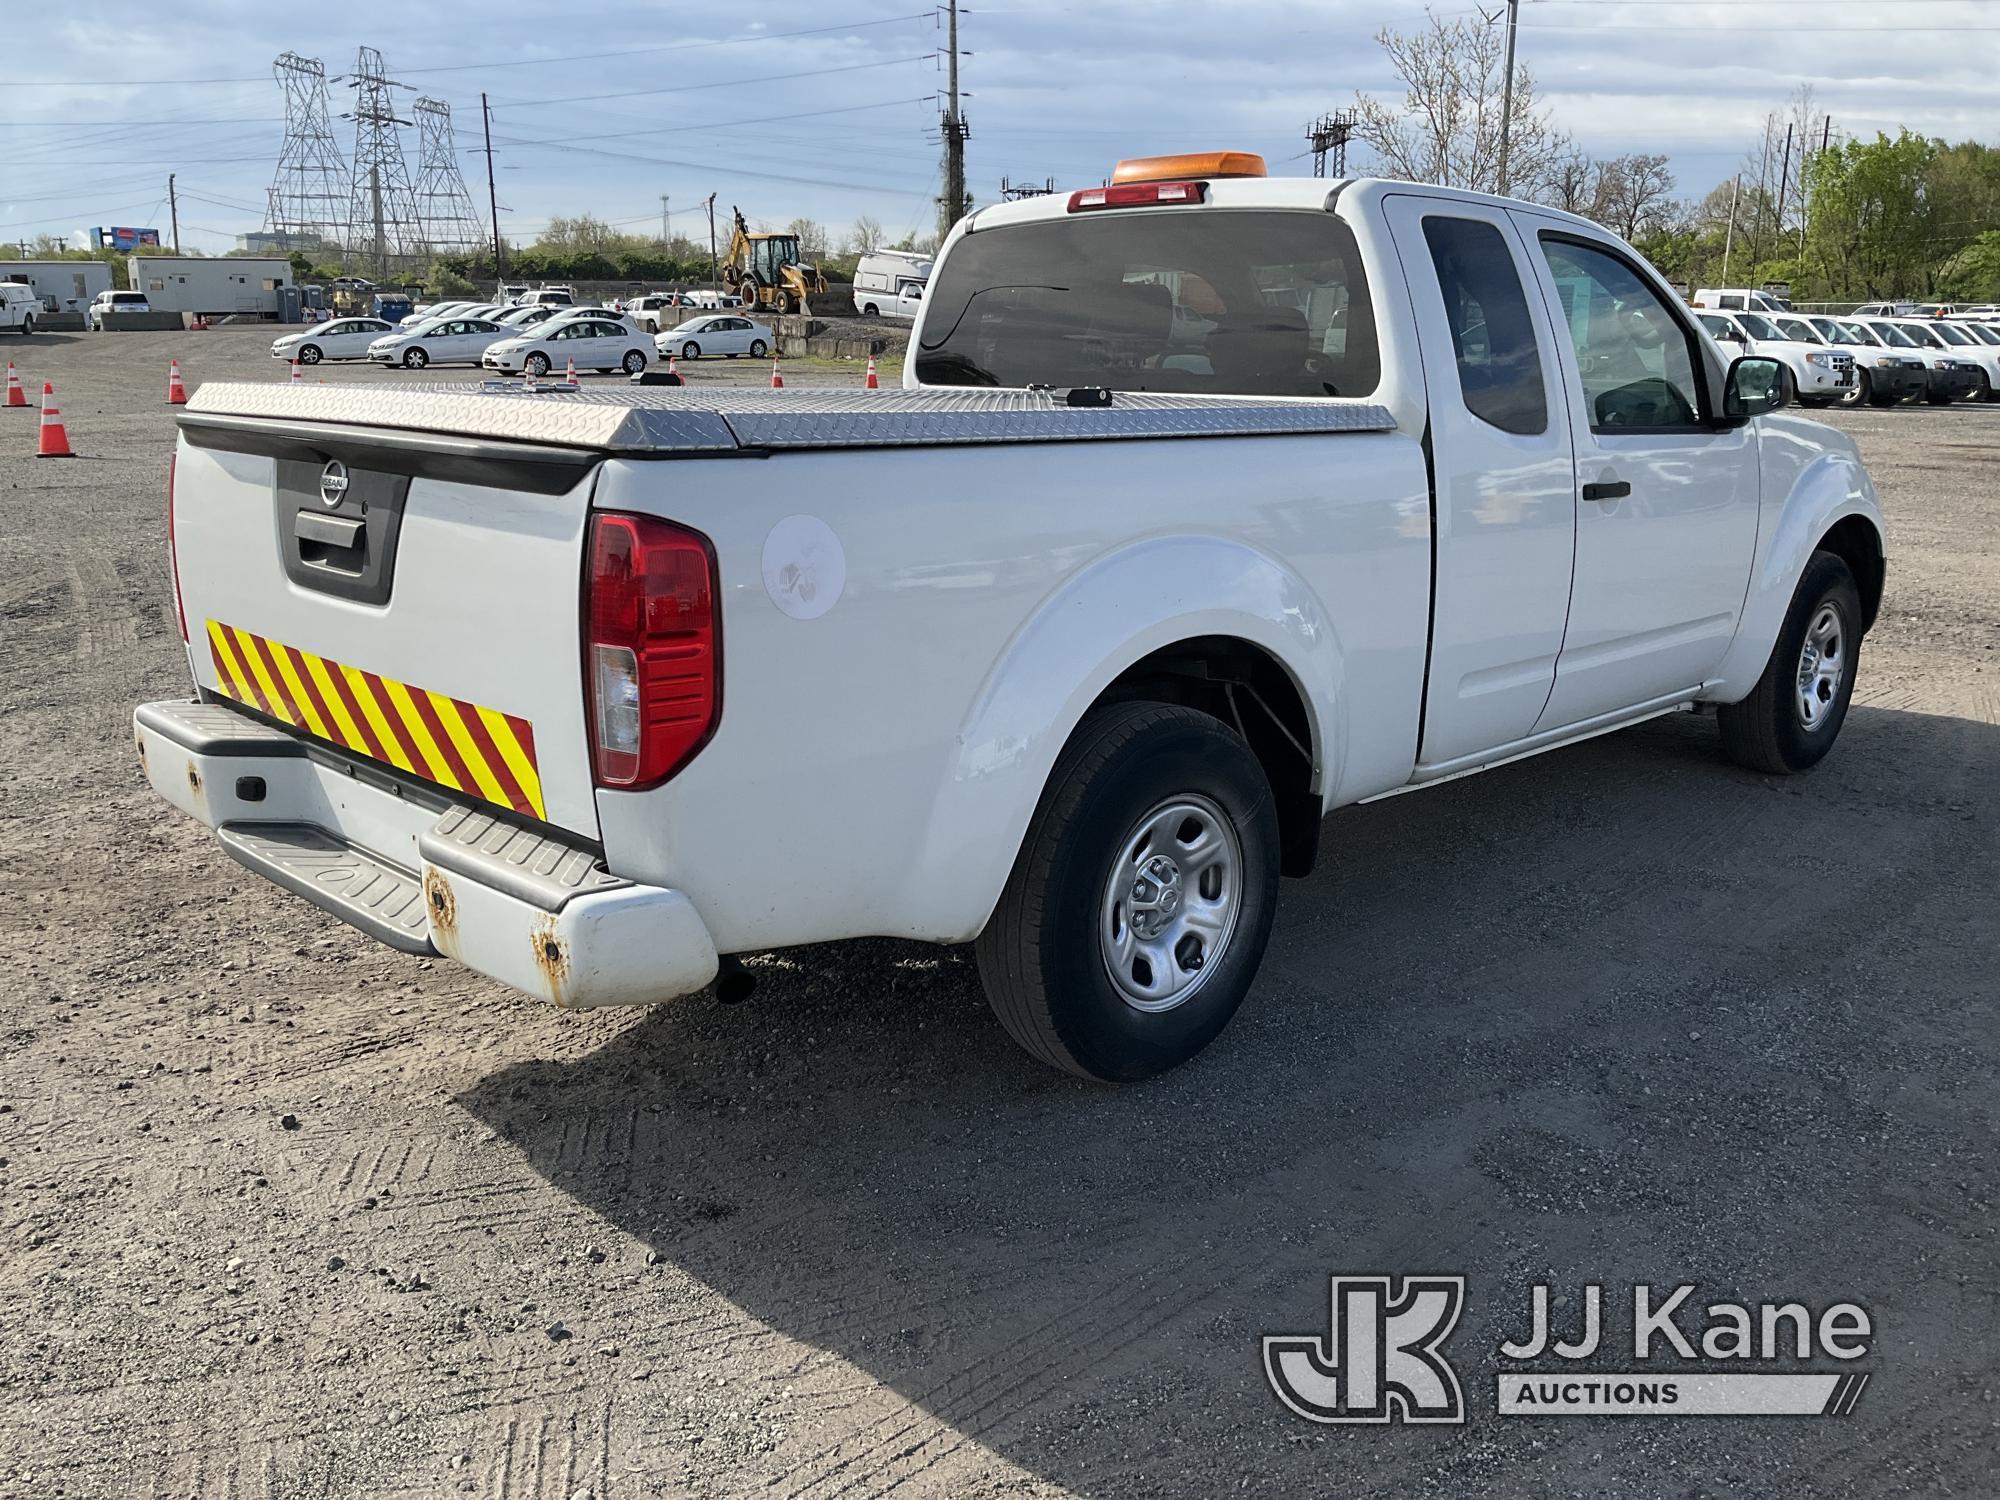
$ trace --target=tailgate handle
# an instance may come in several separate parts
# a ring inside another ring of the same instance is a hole
[[[322,515],[302,510],[297,515],[294,534],[300,539],[340,549],[351,549],[358,545],[363,528],[363,522],[359,519]]]

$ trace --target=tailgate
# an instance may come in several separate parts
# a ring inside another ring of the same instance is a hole
[[[306,734],[471,798],[595,838],[597,828],[581,686],[580,597],[583,541],[598,454],[292,422],[184,416],[173,484],[172,539],[196,682]]]

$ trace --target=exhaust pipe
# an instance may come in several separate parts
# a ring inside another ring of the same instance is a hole
[[[722,955],[719,960],[718,974],[714,984],[717,1001],[725,1005],[739,1004],[749,999],[757,986],[757,976],[745,967],[738,958],[732,955]]]

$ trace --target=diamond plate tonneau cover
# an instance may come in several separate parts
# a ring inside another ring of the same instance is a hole
[[[470,384],[313,386],[276,383],[208,382],[199,388],[185,413],[386,428],[620,453],[658,454],[1375,432],[1394,430],[1394,418],[1384,406],[1358,401],[1115,393],[1110,406],[1070,408],[1057,393],[1013,390],[744,390],[636,387],[570,392],[531,392]]]

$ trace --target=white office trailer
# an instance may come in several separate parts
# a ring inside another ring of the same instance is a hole
[[[210,316],[249,315],[275,318],[280,311],[281,289],[294,284],[294,271],[289,261],[282,258],[214,257],[176,257],[150,255],[131,257],[129,267],[131,288],[144,294],[152,311]]]
[[[858,262],[853,285],[855,310],[865,316],[902,316],[914,318],[920,304],[922,291],[932,272],[934,259],[932,255],[906,251],[882,250],[862,257]]]
[[[81,314],[99,292],[112,288],[112,267],[105,262],[96,260],[45,259],[0,260],[0,281],[17,281],[30,286],[47,312]]]

